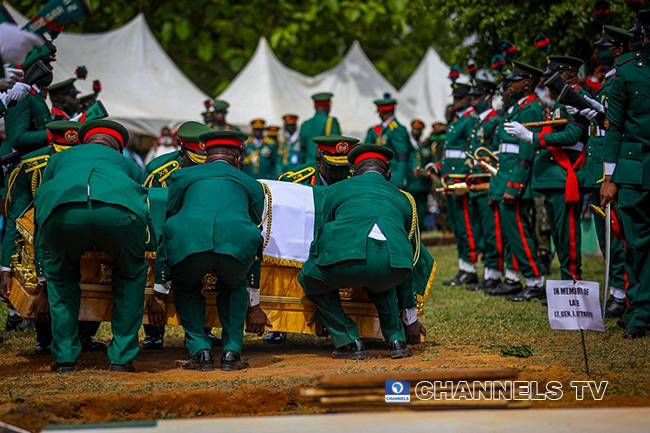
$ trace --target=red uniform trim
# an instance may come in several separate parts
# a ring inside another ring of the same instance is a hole
[[[523,108],[524,105],[531,102],[535,101],[537,99],[537,95],[535,94],[531,94],[533,95],[530,95],[523,101],[519,105],[520,108]]]
[[[575,209],[573,205],[569,204],[569,234],[570,258],[569,269],[570,273],[574,279],[578,280],[581,278],[576,273],[576,261],[577,255],[576,246],[575,213]]]
[[[377,105],[378,112],[379,111],[394,111],[395,107],[395,104],[388,104],[386,105]]]
[[[69,116],[63,111],[62,110],[55,107],[54,106],[51,110],[51,112],[54,116],[55,115],[63,116],[64,120],[69,120]]]
[[[243,145],[243,141],[235,139],[232,139],[221,138],[217,139],[214,139],[208,140],[204,143],[206,148],[210,146],[219,145],[230,145],[237,146],[241,147]]]
[[[498,255],[498,266],[499,270],[503,271],[503,250],[501,230],[500,224],[499,205],[493,206],[494,210],[495,226],[496,246]]]
[[[520,214],[520,201],[517,201],[516,208],[516,214],[519,232],[525,251],[528,260],[535,275],[535,277],[539,277],[539,272],[537,267],[533,259],[531,251],[526,238],[524,229],[521,221]]]
[[[331,100],[326,100],[324,101],[314,101],[314,105],[317,106],[325,106],[330,105]]]
[[[121,148],[124,148],[124,139],[120,133],[110,128],[102,127],[96,127],[86,131],[82,141],[86,144],[86,138],[98,133],[104,133],[109,135],[118,140],[120,144]]]
[[[357,157],[354,162],[355,166],[360,162],[367,159],[374,158],[380,159],[386,163],[388,163],[388,158],[383,155],[379,153],[373,152],[367,152]]]
[[[470,263],[476,263],[477,259],[476,247],[470,222],[469,209],[469,196],[465,195],[463,198],[463,212],[470,250]]]
[[[507,187],[520,188],[525,188],[526,186],[526,184],[517,183],[509,182],[507,183]]]

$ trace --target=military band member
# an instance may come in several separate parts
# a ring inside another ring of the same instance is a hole
[[[359,337],[357,324],[346,315],[341,304],[339,289],[347,287],[363,287],[378,310],[382,332],[391,349],[391,358],[410,357],[412,353],[406,342],[405,332],[401,322],[396,287],[408,279],[413,268],[416,241],[408,236],[413,224],[413,209],[406,195],[389,182],[391,173],[389,162],[393,155],[393,151],[384,146],[372,145],[359,145],[350,152],[349,161],[355,165],[355,177],[327,188],[323,204],[323,220],[311,246],[309,259],[304,264],[299,275],[299,280],[307,296],[315,305],[319,316],[332,337],[336,350],[332,353],[333,358],[350,359],[363,359],[366,355],[364,346]]]
[[[626,266],[629,282],[626,293],[628,300],[628,307],[624,314],[625,328],[623,338],[628,339],[645,337],[650,317],[650,267],[647,260],[650,255],[650,220],[647,210],[650,206],[650,130],[647,126],[650,121],[650,41],[650,11],[642,11],[637,14],[642,36],[643,49],[632,56],[624,56],[615,62],[616,73],[608,93],[607,99],[604,168],[605,180],[601,188],[601,206],[617,201],[621,213],[626,245]]]
[[[280,158],[280,166],[282,173],[293,170],[300,165],[301,157],[300,141],[299,139],[300,131],[298,128],[298,116],[293,114],[287,114],[283,116],[284,126],[284,139],[281,144],[280,149],[278,153]]]
[[[414,171],[412,180],[409,184],[408,190],[415,200],[417,207],[419,224],[421,230],[425,229],[424,221],[428,211],[428,197],[432,187],[432,182],[430,178],[425,175],[425,167],[430,163],[434,161],[434,155],[431,149],[431,140],[424,141],[422,136],[425,125],[421,120],[416,119],[411,122],[411,137],[414,144],[415,150],[411,158]]]
[[[277,171],[278,159],[277,155],[278,147],[277,141],[273,138],[264,136],[265,128],[265,121],[262,119],[255,119],[251,122],[252,134],[245,146],[245,165],[244,172],[252,177],[256,179],[275,179],[278,175]]]
[[[52,120],[69,120],[77,114],[80,109],[80,102],[77,96],[80,92],[75,87],[76,78],[71,78],[62,82],[53,84],[48,87],[48,95],[52,103],[51,116],[52,114]]]
[[[534,91],[544,72],[522,62],[515,61],[513,69],[507,77],[509,101],[510,108],[506,112],[496,134],[494,146],[499,148],[499,170],[495,178],[490,181],[489,204],[493,205],[500,202],[499,207],[506,265],[505,280],[495,288],[486,290],[489,295],[517,295],[523,291],[518,275],[519,271],[526,280],[527,290],[541,290],[544,286],[544,279],[532,234],[529,215],[532,204],[532,193],[530,185],[532,164],[519,156],[527,156],[533,153],[531,144],[510,135],[505,129],[505,123],[517,122],[521,123],[543,121],[542,108]]]
[[[449,184],[464,182],[469,169],[466,163],[466,154],[474,127],[478,121],[478,117],[473,107],[469,106],[469,95],[470,85],[463,83],[456,83],[452,92],[456,114],[454,119],[448,129],[443,159],[438,163],[443,180]],[[446,286],[472,285],[478,283],[476,265],[478,254],[477,242],[470,223],[469,214],[469,196],[466,192],[454,191],[448,193],[446,202],[448,221],[456,240],[459,271],[453,279],[443,282]]]
[[[309,164],[315,160],[317,153],[317,146],[312,138],[329,135],[341,135],[340,125],[337,118],[330,115],[333,94],[325,92],[315,94],[312,97],[315,106],[316,114],[311,118],[305,121],[300,127],[299,140],[301,148],[300,153],[300,164]]]
[[[7,220],[5,235],[2,242],[2,284],[11,286],[11,256],[17,253],[16,242],[20,237],[16,227],[16,220],[33,207],[35,194],[43,179],[43,175],[49,159],[53,155],[80,144],[78,137],[78,131],[82,124],[77,122],[63,121],[55,121],[47,124],[48,138],[50,145],[25,155],[9,177],[8,182],[7,196],[5,202],[5,213]],[[36,321],[37,344],[35,351],[37,355],[49,354],[52,340],[51,325],[49,314],[42,317],[35,317]],[[99,322],[79,322],[79,331],[82,350],[106,350],[106,345],[93,339],[99,327]]]
[[[503,272],[503,249],[502,232],[498,204],[488,205],[488,191],[480,187],[490,183],[490,175],[478,166],[473,166],[472,177],[468,177],[467,182],[470,186],[469,199],[469,206],[470,222],[477,245],[482,254],[481,258],[484,265],[484,279],[479,283],[466,287],[471,291],[493,289],[500,283]],[[476,79],[476,85],[469,90],[470,104],[475,110],[479,118],[471,138],[468,152],[473,155],[479,147],[485,147],[490,151],[494,152],[493,143],[501,119],[492,107],[492,98],[496,91],[497,84],[486,80]],[[494,166],[494,162],[488,158],[485,162]]]
[[[183,369],[214,370],[214,362],[210,352],[211,344],[204,332],[205,316],[205,299],[201,292],[203,287],[202,280],[205,274],[215,272],[217,279],[217,305],[224,346],[220,369],[229,371],[247,368],[249,364],[241,358],[242,341],[248,306],[248,273],[257,256],[261,257],[262,238],[260,230],[264,205],[264,192],[260,183],[241,172],[245,134],[234,131],[214,131],[200,136],[208,155],[206,164],[179,171],[172,176],[169,193],[167,220],[163,228],[163,241],[158,251],[156,267],[162,278],[171,279],[176,309],[186,334],[186,343],[191,359],[183,365]],[[259,307],[259,296],[249,315],[257,313],[263,315],[262,331],[268,320]],[[187,226],[196,231],[196,236],[187,237]],[[165,269],[172,274],[165,276]]]
[[[206,152],[198,137],[202,134],[211,131],[211,128],[198,122],[190,121],[184,123],[178,128],[177,133],[180,146],[179,150],[159,156],[151,161],[145,168],[143,175],[143,185],[147,188],[167,188],[170,176],[178,169],[205,163],[206,159]],[[164,326],[155,326],[151,324],[144,324],[145,337],[142,344],[143,349],[161,349],[164,345]],[[221,346],[221,338],[212,334],[211,328],[206,328],[205,331],[213,346]],[[152,296],[148,305],[148,310],[155,310],[155,300]]]
[[[308,185],[328,186],[340,181],[347,179],[350,175],[350,164],[348,160],[348,155],[351,150],[353,145],[346,137],[338,135],[331,135],[329,136],[316,137],[312,139],[316,143],[317,149],[317,155],[314,162],[299,167],[294,171],[285,172],[277,180]]]
[[[395,153],[395,157],[391,162],[391,182],[401,189],[406,190],[412,177],[409,159],[414,149],[411,143],[407,129],[397,121],[395,114],[396,100],[391,98],[389,94],[385,94],[383,99],[374,100],[381,123],[369,129],[364,142],[374,144],[386,146]]]
[[[97,120],[84,124],[78,132],[83,144],[50,157],[35,199],[35,238],[37,271],[47,277],[46,293],[49,300],[53,339],[51,350],[54,360],[52,370],[61,373],[73,371],[81,349],[78,334],[78,320],[81,294],[80,285],[80,258],[86,251],[96,249],[104,251],[116,260],[112,279],[114,307],[111,322],[113,339],[108,349],[109,370],[119,372],[135,372],[132,360],[139,350],[138,337],[144,305],[144,290],[148,267],[145,257],[145,246],[149,231],[148,226],[147,193],[140,183],[141,171],[120,153],[130,138],[123,125],[107,120]]]
[[[584,180],[584,170],[581,170],[585,162],[585,143],[588,137],[586,123],[568,114],[565,105],[556,101],[548,120],[568,119],[568,124],[542,128],[541,132],[534,133],[516,121],[511,121],[505,125],[505,129],[520,140],[526,142],[529,146],[520,149],[518,164],[512,178],[513,183],[523,184],[532,176],[532,188],[543,195],[547,216],[551,228],[551,232],[560,263],[561,278],[565,280],[578,280],[582,278],[581,263],[581,222],[582,196],[581,190]],[[544,75],[548,77],[559,72],[566,83],[584,96],[588,94],[577,85],[578,72],[583,63],[581,59],[565,56],[549,56],[550,63]],[[525,301],[536,298],[545,298],[545,287],[534,287],[508,299],[515,301]],[[532,153],[528,150],[532,145]]]
[[[228,113],[229,103],[223,100],[215,100],[212,105],[214,109],[211,116],[211,121],[207,125],[213,129],[219,131],[223,130],[230,131],[241,131],[237,126],[230,124],[226,122],[226,117]]]

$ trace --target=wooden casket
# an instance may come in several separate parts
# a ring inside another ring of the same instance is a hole
[[[315,330],[313,322],[315,307],[306,297],[298,281],[298,275],[302,262],[281,259],[264,255],[260,283],[261,297],[261,306],[268,316],[275,331],[313,334]],[[79,319],[90,321],[110,321],[113,307],[111,286],[113,259],[102,251],[87,251],[81,259],[81,305]],[[38,291],[34,259],[33,234],[34,229],[32,209],[16,222],[20,237],[17,243],[17,252],[12,258],[12,267],[13,275],[10,301],[23,317],[28,317],[29,308]],[[340,289],[342,304],[347,314],[357,322],[361,336],[367,338],[382,338],[376,309],[362,288]],[[208,273],[203,280],[204,288],[203,293],[206,299],[206,327],[220,327],[216,306],[216,276]],[[151,251],[146,253],[149,268],[145,290],[145,301],[153,295],[155,252]],[[167,310],[167,325],[180,325],[173,300],[170,295]],[[421,315],[424,303],[428,296],[431,280],[423,296],[418,295],[418,315]],[[288,214],[279,209],[273,223],[278,225],[278,217]],[[273,211],[282,204],[274,198]],[[148,317],[145,306],[144,323],[148,323]]]

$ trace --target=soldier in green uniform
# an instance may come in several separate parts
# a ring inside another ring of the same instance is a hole
[[[627,53],[632,34],[621,28],[605,25],[602,36],[594,45],[596,48],[595,57],[601,66],[607,68],[604,78],[595,100],[589,100],[596,109],[584,109],[580,113],[592,121],[589,127],[589,140],[587,146],[585,169],[585,186],[591,189],[591,201],[593,206],[600,206],[601,201],[600,192],[601,184],[605,177],[603,167],[605,127],[599,124],[595,117],[598,112],[604,112],[608,97],[616,72],[615,61],[618,59],[633,58],[637,53]],[[627,304],[625,293],[626,282],[625,267],[625,246],[623,240],[612,237],[610,246],[611,252],[610,275],[610,296],[607,303],[605,312],[607,317],[620,317],[625,311]],[[605,219],[596,214],[594,219],[598,241],[604,257],[605,255]],[[566,109],[571,111],[573,106]]]
[[[314,137],[330,135],[341,135],[340,125],[337,118],[329,115],[331,108],[331,100],[333,93],[315,93],[312,97],[315,106],[316,114],[301,125],[299,134],[300,150],[300,164],[308,164],[315,160],[317,153],[317,146],[313,140]]]
[[[520,155],[529,155],[534,154],[531,143],[517,139],[505,131],[505,123],[514,122],[526,123],[543,120],[542,108],[535,93],[536,86],[544,72],[522,62],[515,61],[513,69],[506,78],[507,82],[510,108],[505,112],[503,123],[500,123],[495,137],[494,148],[499,148],[499,171],[491,181],[488,196],[490,205],[499,204],[499,215],[501,223],[504,257],[506,262],[505,279],[496,288],[485,290],[489,295],[506,295],[517,294],[523,290],[518,273],[522,274],[529,289],[540,289],[544,287],[544,279],[533,238],[529,215],[532,204],[532,193],[530,185],[532,163],[520,159]]]
[[[581,280],[581,219],[582,197],[581,188],[584,182],[584,173],[581,169],[585,162],[585,145],[588,135],[586,122],[569,115],[564,105],[556,101],[548,120],[568,119],[568,124],[543,128],[540,132],[534,133],[516,121],[508,121],[504,130],[528,145],[520,148],[518,168],[513,174],[513,183],[524,184],[529,177],[532,167],[532,189],[545,196],[545,206],[551,229],[551,233],[560,263],[561,278],[565,280]],[[566,83],[584,96],[588,94],[577,85],[578,72],[583,63],[581,59],[565,56],[549,56],[550,63],[544,75],[549,77],[559,71]],[[545,287],[532,287],[507,298],[513,301],[525,301],[544,298],[546,293]]]
[[[75,87],[76,78],[71,78],[62,82],[53,84],[48,87],[48,95],[52,103],[51,115],[53,120],[70,120],[80,109],[80,102],[77,96],[80,92]]]
[[[415,152],[411,154],[411,166],[414,167],[413,179],[409,184],[408,190],[415,200],[417,207],[419,224],[421,231],[425,229],[424,221],[428,211],[428,196],[432,187],[432,181],[426,174],[425,167],[434,160],[434,155],[431,149],[431,142],[430,140],[425,143],[422,139],[423,131],[425,127],[424,123],[420,120],[416,119],[411,122],[411,136],[414,143]]]
[[[391,182],[401,189],[406,190],[413,176],[410,161],[410,156],[414,151],[414,147],[410,141],[407,129],[401,124],[397,120],[395,116],[395,107],[397,103],[396,99],[391,98],[389,94],[385,94],[383,99],[374,100],[381,123],[369,129],[364,142],[374,144],[386,146],[395,153],[395,158],[391,160]]]
[[[293,171],[286,172],[279,176],[278,180],[283,181],[308,185],[317,185],[328,186],[340,181],[347,179],[350,175],[350,164],[348,160],[348,155],[352,148],[352,146],[346,137],[338,135],[331,135],[329,136],[316,137],[312,139],[317,144],[317,154],[315,162],[298,167]]]
[[[204,332],[205,316],[205,299],[201,293],[203,275],[212,272],[216,273],[218,294],[217,303],[224,347],[221,363],[221,370],[237,370],[247,368],[248,364],[241,357],[242,342],[248,302],[248,273],[257,256],[261,256],[262,238],[260,230],[264,205],[264,192],[260,183],[241,172],[245,134],[234,131],[216,131],[200,135],[208,154],[206,164],[178,171],[171,178],[167,213],[168,218],[163,228],[163,241],[158,251],[156,267],[162,278],[172,282],[175,305],[186,335],[186,343],[191,359],[182,366],[186,369],[214,370],[214,362],[210,352],[211,344]],[[194,229],[197,236],[187,237],[187,226]],[[255,310],[262,312],[258,305]]]
[[[607,117],[604,150],[604,168],[605,180],[601,188],[601,206],[617,201],[621,213],[626,245],[626,267],[629,283],[626,293],[628,300],[628,307],[624,314],[625,330],[623,337],[627,339],[644,337],[650,320],[650,267],[647,260],[650,255],[650,218],[647,211],[650,207],[650,130],[647,126],[650,121],[650,11],[641,11],[637,16],[643,37],[643,47],[641,51],[629,56],[623,56],[615,61],[616,73],[607,96]]]
[[[463,83],[456,83],[452,92],[456,114],[448,129],[443,159],[436,165],[439,169],[444,181],[449,184],[464,182],[470,168],[466,163],[467,157],[465,153],[469,148],[469,144],[473,130],[478,121],[478,117],[473,107],[469,106],[469,95],[470,85]],[[455,191],[447,193],[446,205],[448,221],[456,240],[458,256],[459,271],[453,279],[443,282],[446,286],[472,285],[478,283],[476,264],[478,253],[476,239],[472,230],[469,217],[469,196],[467,192]]]
[[[476,164],[472,169],[472,176],[468,176],[466,182],[470,185],[469,204],[470,224],[479,249],[482,253],[481,257],[484,267],[484,277],[481,282],[467,287],[471,291],[495,289],[501,281],[503,270],[503,246],[501,225],[499,215],[498,204],[488,205],[488,190],[484,189],[486,182],[489,186],[491,176]],[[476,79],[476,85],[469,90],[470,104],[475,110],[479,119],[474,128],[468,148],[469,154],[474,154],[477,149],[484,147],[493,152],[497,151],[493,147],[494,137],[501,119],[492,107],[492,98],[498,85],[490,81]],[[493,166],[493,161],[485,161]]]
[[[42,181],[44,172],[48,161],[51,156],[79,144],[78,131],[82,124],[77,122],[63,121],[57,121],[46,124],[50,145],[25,155],[9,177],[8,182],[7,196],[5,202],[5,213],[7,220],[5,235],[2,242],[2,255],[0,260],[2,267],[2,284],[11,287],[11,256],[17,253],[16,242],[20,237],[16,227],[16,220],[33,207],[35,194]],[[79,322],[79,331],[82,350],[106,350],[106,345],[93,339],[99,327],[99,322]],[[37,355],[49,354],[52,337],[49,317],[36,317],[37,344],[35,351]]]
[[[394,152],[385,146],[371,145],[356,146],[350,153],[349,160],[355,167],[355,177],[327,188],[323,203],[323,218],[311,247],[309,259],[304,264],[299,275],[299,280],[307,296],[315,305],[319,316],[332,337],[336,350],[332,353],[333,358],[356,359],[365,359],[365,348],[359,337],[357,325],[343,311],[338,289],[348,287],[363,287],[378,310],[382,332],[391,347],[391,358],[411,357],[411,349],[407,346],[404,328],[400,322],[398,299],[396,288],[410,277],[420,240],[409,236],[413,227],[417,228],[417,217],[406,194],[400,191],[388,181],[391,174],[389,162]]]
[[[284,139],[280,145],[280,149],[278,153],[280,161],[280,168],[282,173],[289,171],[294,171],[295,168],[298,167],[301,160],[301,152],[299,136],[300,132],[297,126],[298,116],[293,114],[287,114],[283,116],[284,128]]]
[[[265,123],[264,119],[255,119],[251,122],[252,134],[245,146],[245,165],[244,172],[252,177],[256,179],[275,179],[278,175],[277,171],[278,159],[277,155],[278,147],[277,141],[272,138],[264,137]]]
[[[35,199],[35,236],[37,272],[42,275],[44,268],[47,281],[46,291],[52,322],[53,340],[51,350],[54,360],[52,370],[60,373],[73,371],[81,349],[78,336],[78,319],[81,295],[80,282],[80,258],[87,250],[100,249],[116,259],[113,275],[114,308],[111,323],[113,340],[108,349],[109,371],[126,372],[135,371],[132,360],[139,350],[138,331],[141,325],[144,305],[144,291],[148,267],[145,257],[145,245],[151,233],[148,227],[147,193],[140,183],[141,170],[120,153],[130,138],[123,125],[107,120],[97,120],[84,124],[78,132],[83,144],[50,157]],[[42,308],[37,306],[34,314],[39,315]]]
[[[226,117],[228,112],[229,104],[228,102],[221,100],[215,100],[212,105],[214,109],[212,113],[211,122],[206,124],[213,129],[219,131],[223,130],[228,131],[241,131],[238,127],[230,124],[226,122]]]
[[[143,176],[143,185],[147,188],[167,188],[170,176],[178,169],[205,163],[206,159],[206,153],[199,139],[200,134],[211,132],[211,128],[198,122],[190,121],[183,123],[177,130],[180,146],[179,150],[159,156],[147,164]],[[142,345],[143,349],[161,349],[164,344],[164,326],[154,326],[150,324],[144,324],[145,337]],[[217,346],[221,344],[221,339],[211,333],[211,328],[206,328],[205,330],[213,345]],[[148,306],[149,311],[155,311],[157,298],[151,297]],[[156,287],[155,296],[166,296],[167,291]]]

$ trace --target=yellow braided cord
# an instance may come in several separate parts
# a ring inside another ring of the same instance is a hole
[[[153,187],[154,173],[151,173],[146,179],[144,183],[143,182],[143,186],[147,188],[151,188]]]
[[[8,179],[8,183],[6,199],[5,204],[5,215],[8,215],[8,204],[10,203],[11,199],[11,195],[12,189],[19,173],[23,165],[23,163],[21,163],[12,171]]]
[[[327,123],[326,126],[326,131],[325,135],[328,136],[331,134],[331,131],[333,123],[333,119],[332,117],[328,117]]]
[[[266,198],[266,210],[265,215],[258,228],[262,226],[266,220],[266,233],[262,249],[262,251],[265,250],[270,240],[270,237],[272,225],[272,194],[270,189],[266,183],[260,182],[263,188]]]
[[[40,185],[42,177],[40,170],[37,170],[33,172],[31,182],[31,186],[32,198],[36,197],[35,196],[36,191]]]
[[[419,259],[420,255],[420,235],[418,219],[417,208],[415,201],[411,194],[405,191],[401,190],[406,196],[411,206],[412,214],[411,224],[410,231],[408,235],[409,241],[412,241],[415,236],[416,243],[415,247],[414,260],[414,266]]]

